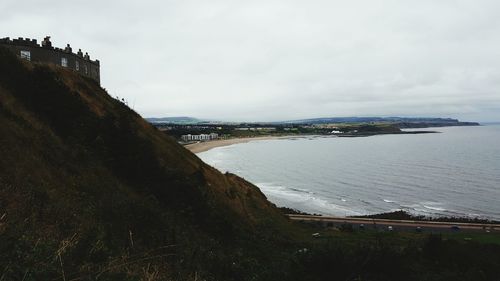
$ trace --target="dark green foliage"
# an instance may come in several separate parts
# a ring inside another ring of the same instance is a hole
[[[478,223],[493,224],[497,224],[500,222],[490,220],[477,218],[457,217],[430,217],[419,215],[414,215],[407,212],[403,210],[393,211],[393,212],[377,214],[362,216],[358,216],[356,217],[365,218],[385,219],[402,220],[427,221],[453,222],[464,223]]]
[[[500,261],[499,246],[487,246],[473,243],[469,244],[460,243],[454,240],[445,241],[439,236],[432,235],[424,241],[410,241],[405,244],[396,243],[391,237],[382,237],[374,243],[364,243],[348,244],[336,241],[331,241],[319,244],[304,253],[296,253],[295,262],[290,269],[291,275],[289,280],[497,280],[500,275],[500,269],[497,265]]]

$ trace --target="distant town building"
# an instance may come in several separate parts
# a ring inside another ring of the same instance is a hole
[[[276,131],[276,128],[274,127],[237,127],[239,128],[235,128],[235,130],[240,131]]]
[[[92,61],[87,53],[83,54],[80,48],[76,55],[69,44],[63,49],[53,47],[48,35],[39,45],[36,39],[23,38],[13,39],[12,40],[8,37],[0,39],[0,47],[6,48],[14,53],[22,59],[33,62],[58,65],[72,70],[86,77],[88,77],[100,84],[100,64],[99,60]]]
[[[204,134],[192,135],[190,134],[186,135],[182,135],[181,138],[184,142],[197,141],[206,141],[218,139],[218,134],[216,133],[211,133],[209,134]]]

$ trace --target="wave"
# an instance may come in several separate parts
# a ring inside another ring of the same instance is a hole
[[[298,209],[302,211],[327,215],[346,216],[359,215],[363,214],[347,206],[332,203],[331,201],[325,198],[320,198],[315,194],[308,191],[304,192],[304,190],[284,186],[272,183],[256,183],[257,186],[268,196],[269,200],[276,204],[293,208]]]
[[[315,194],[314,192],[304,189],[296,188],[292,188],[290,187],[289,189],[294,191],[302,193]]]
[[[443,212],[448,210],[447,209],[439,207],[435,207],[424,205],[422,205],[423,207],[431,210]]]
[[[458,217],[477,217],[473,214],[461,211],[449,209],[442,206],[442,203],[434,202],[421,202],[416,204],[404,205],[400,205],[402,209],[412,214],[417,215],[422,215],[432,217],[441,217],[445,216]]]
[[[359,199],[357,200],[363,203],[363,204],[369,206],[373,205],[373,203],[369,201],[361,199]]]

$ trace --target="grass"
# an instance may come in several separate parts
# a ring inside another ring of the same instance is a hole
[[[500,245],[500,234],[496,233],[445,233],[447,234],[443,234],[443,238],[464,242],[471,242],[488,245],[488,244],[495,245]]]

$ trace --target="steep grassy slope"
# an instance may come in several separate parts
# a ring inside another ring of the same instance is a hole
[[[242,179],[230,174],[223,175],[150,125],[128,107],[111,97],[95,83],[64,69],[37,65],[21,62],[14,56],[0,48],[0,264],[5,266],[0,272],[5,275],[3,280],[22,279],[24,274],[38,280],[81,277],[92,278],[96,276],[123,279],[154,267],[155,274],[184,276],[207,269],[197,266],[214,259],[213,254],[220,252],[216,257],[230,259],[241,244],[253,241],[266,241],[281,229],[289,227],[287,221],[256,187]],[[232,277],[233,269],[218,269],[222,276]]]

